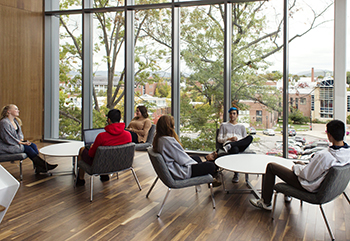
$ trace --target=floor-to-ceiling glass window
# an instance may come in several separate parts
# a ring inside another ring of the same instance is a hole
[[[181,79],[180,97],[180,135],[181,141],[185,148],[190,150],[211,151],[215,150],[216,131],[222,121],[223,102],[224,96],[223,92],[224,70],[224,19],[222,13],[225,5],[219,4],[217,5],[210,5],[181,8],[180,17],[181,21],[180,26]]]
[[[105,126],[105,113],[113,107],[125,112],[128,119],[137,105],[146,105],[154,123],[163,114],[173,114],[179,116],[179,131],[182,143],[187,150],[214,151],[216,131],[222,122],[228,121],[227,105],[240,108],[238,122],[244,125],[255,138],[250,148],[257,153],[281,154],[283,104],[289,107],[288,135],[294,139],[293,128],[298,135],[313,128],[311,121],[321,117],[320,108],[328,108],[322,117],[332,117],[329,112],[333,105],[330,94],[320,93],[318,82],[325,77],[332,77],[331,69],[321,64],[325,61],[332,66],[332,58],[329,53],[333,47],[329,42],[334,33],[325,34],[326,26],[332,24],[327,14],[333,11],[331,2],[310,1],[306,6],[302,1],[290,2],[290,33],[290,73],[288,85],[288,103],[282,103],[283,25],[283,3],[277,0],[234,3],[225,3],[214,0],[203,5],[203,1],[144,1],[88,0],[80,1],[55,0],[46,2],[56,6],[46,5],[47,10],[46,19],[59,19],[59,33],[50,35],[46,40],[47,47],[59,38],[57,62],[45,62],[52,73],[46,77],[46,87],[52,80],[59,96],[44,99],[52,106],[46,106],[45,113],[52,111],[50,120],[44,124],[58,130],[59,136],[52,130],[44,137],[72,139],[80,139],[81,124],[91,121],[85,113],[92,113],[92,128]],[[88,94],[90,103],[86,106],[86,86],[91,84],[93,88]],[[178,92],[171,94],[173,89],[177,87],[177,75],[180,80]],[[309,40],[308,35],[324,31]],[[322,43],[322,51],[312,49]],[[88,51],[82,52],[82,48],[93,53],[90,60]],[[180,96],[179,104],[173,100]],[[53,80],[56,74],[60,80]],[[53,53],[57,49],[53,43]],[[302,72],[304,68],[310,74]],[[55,26],[50,30],[55,33]]]
[[[113,11],[111,12],[98,12],[93,14],[93,82],[92,96],[93,100],[93,128],[100,128],[106,126],[106,116],[109,110],[115,108],[119,109],[124,117],[124,102],[125,90],[124,86],[125,74],[124,63],[125,49],[124,45],[125,39],[125,28],[124,24],[125,22],[124,11]],[[94,7],[103,7],[100,1],[95,1]]]
[[[139,105],[144,105],[148,110],[148,114],[154,125],[162,114],[171,114],[170,105],[171,107],[171,53],[172,49],[171,28],[172,18],[171,9],[167,8],[155,9],[139,10],[135,11],[134,30],[134,61],[135,65],[134,70],[134,109]]]
[[[81,96],[82,90],[82,20],[81,14],[72,14],[70,15],[60,15],[59,18],[60,23],[59,32],[59,138],[66,139],[72,139],[81,140],[81,127],[82,121],[81,117],[82,109],[82,100]]]

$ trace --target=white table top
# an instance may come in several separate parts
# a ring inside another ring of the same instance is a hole
[[[218,158],[215,162],[216,165],[226,170],[235,172],[251,174],[264,174],[268,163],[273,162],[277,163],[286,167],[290,169],[294,164],[292,160],[280,157],[274,156],[265,155],[257,154],[238,154],[234,155],[228,155]]]
[[[77,142],[72,142],[57,144],[46,146],[40,149],[39,152],[44,155],[50,156],[65,157],[69,157],[78,156],[79,154],[79,149],[84,146],[84,142],[80,141],[75,141]]]

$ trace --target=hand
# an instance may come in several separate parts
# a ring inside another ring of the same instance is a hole
[[[300,161],[294,161],[295,164],[306,165],[304,162]]]
[[[29,145],[27,146],[31,145],[31,142],[30,142],[26,140],[27,141],[20,141],[19,143],[23,145]]]
[[[227,140],[233,141],[237,141],[239,139],[235,136],[232,137]]]

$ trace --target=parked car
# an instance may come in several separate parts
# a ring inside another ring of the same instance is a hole
[[[295,138],[294,138],[296,142],[300,142],[304,145],[306,143],[306,139],[303,137],[299,136],[295,136]]]
[[[321,146],[320,147],[316,147],[309,149],[304,150],[302,153],[302,155],[307,155],[315,153],[315,152],[323,150],[327,148],[328,147]]]
[[[304,150],[311,149],[317,147],[325,147],[325,148],[329,146],[331,144],[327,141],[315,141],[313,142],[312,142],[308,144],[307,143],[304,147]]]
[[[248,130],[248,134],[255,135],[256,133],[256,129],[253,127],[249,127]]]
[[[280,150],[278,150],[274,149],[266,153],[266,155],[277,156],[283,157],[281,156],[283,156],[283,152]],[[290,153],[288,153],[288,159],[297,159],[298,156],[294,154]]]
[[[288,128],[287,132],[289,136],[296,136],[296,130],[292,128]],[[283,128],[281,131],[281,134],[283,134]]]
[[[265,129],[264,131],[263,129],[263,134],[271,136],[274,136],[275,134],[274,130],[272,129]]]
[[[291,128],[289,129],[288,130],[288,135],[291,136],[296,136],[296,130]]]
[[[296,141],[292,139],[288,139],[288,146],[294,147],[295,146],[301,147],[303,146],[301,142]],[[283,141],[276,141],[275,146],[277,147],[281,147],[283,143]]]

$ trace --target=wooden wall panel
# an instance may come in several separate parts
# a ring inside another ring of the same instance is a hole
[[[0,0],[0,72],[0,104],[1,108],[8,103],[14,103],[20,108],[20,117],[23,122],[23,131],[26,139],[33,140],[41,139],[43,135],[43,85],[44,81],[43,76],[43,44],[43,31],[44,27],[43,0]]]

